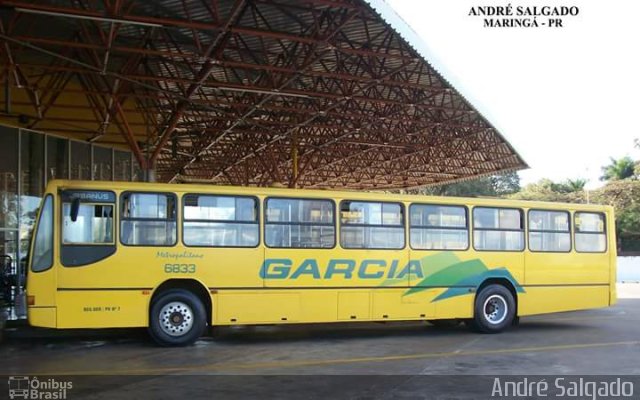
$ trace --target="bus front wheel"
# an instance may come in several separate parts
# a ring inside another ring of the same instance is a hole
[[[516,314],[516,307],[514,298],[510,290],[503,286],[498,284],[490,284],[481,290],[476,297],[474,311],[473,328],[484,333],[498,333],[506,329],[512,324]]]
[[[163,346],[184,346],[192,344],[204,333],[206,326],[206,313],[205,308],[202,302],[196,295],[189,291],[184,289],[171,289],[159,295],[153,302],[151,308],[149,330],[151,337],[159,344]]]

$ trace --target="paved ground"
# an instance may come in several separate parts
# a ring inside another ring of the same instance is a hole
[[[204,338],[189,348],[158,348],[151,343],[144,330],[124,330],[103,332],[73,332],[51,337],[30,331],[26,337],[18,337],[19,332],[8,330],[0,350],[0,374],[17,375],[56,374],[169,374],[186,373],[209,374],[486,374],[640,374],[640,299],[622,299],[615,307],[588,311],[523,318],[519,326],[499,335],[486,335],[469,332],[463,327],[445,330],[420,323],[344,324],[305,326],[277,326],[219,330],[215,338]]]
[[[318,386],[313,393],[322,393],[329,388],[353,388],[358,379],[346,379],[351,375],[367,375],[367,385],[395,378],[376,378],[369,375],[401,375],[405,376],[426,374],[445,375],[484,375],[521,374],[525,375],[588,374],[640,375],[640,298],[624,298],[613,308],[523,318],[519,326],[499,335],[485,335],[468,332],[464,327],[444,330],[420,323],[356,324],[342,324],[307,326],[276,326],[218,330],[215,338],[204,338],[189,348],[158,348],[151,343],[144,330],[120,330],[101,332],[73,332],[51,336],[46,332],[22,329],[5,331],[5,340],[0,346],[0,375],[127,375],[132,381],[127,390],[140,393],[157,388],[162,376],[171,375],[174,389],[188,392],[196,386],[186,384],[189,375],[218,374],[247,375],[338,375],[343,383],[309,380]],[[112,385],[90,393],[95,398],[108,398],[114,389]],[[393,388],[407,388],[408,380],[392,383]],[[633,297],[636,287],[625,287],[628,297]],[[438,384],[455,384],[449,379],[443,379]],[[250,386],[260,393],[261,383]],[[290,377],[288,383],[297,381]]]

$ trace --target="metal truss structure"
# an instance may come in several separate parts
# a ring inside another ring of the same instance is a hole
[[[505,139],[366,2],[361,0],[0,0],[0,79],[5,85],[3,118],[16,118],[27,127],[59,134],[71,134],[96,143],[127,144],[143,168],[155,169],[159,181],[192,181],[239,185],[269,185],[274,183],[307,188],[397,189],[424,186],[523,168],[527,166]]]

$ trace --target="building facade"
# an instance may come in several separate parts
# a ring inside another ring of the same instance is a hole
[[[23,286],[26,257],[28,253],[31,236],[41,198],[48,181],[54,179],[121,181],[142,180],[142,172],[132,156],[131,152],[55,136],[29,130],[0,125],[0,261],[5,268],[9,268],[17,276],[18,286]]]

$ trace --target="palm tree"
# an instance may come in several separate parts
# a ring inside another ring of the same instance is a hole
[[[629,157],[627,156],[617,160],[611,157],[611,162],[609,165],[602,167],[603,174],[600,178],[600,180],[607,181],[620,180],[636,176],[634,172],[635,162]]]
[[[576,179],[567,179],[565,183],[565,185],[569,192],[576,192],[584,190],[585,184],[586,186],[587,181],[586,179],[578,178]]]

